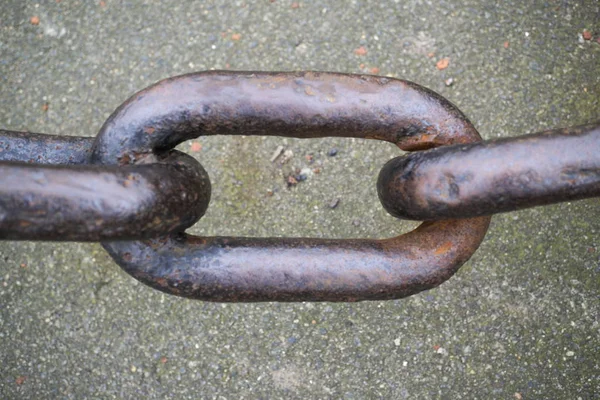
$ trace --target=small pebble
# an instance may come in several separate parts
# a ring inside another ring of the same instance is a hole
[[[442,355],[444,356],[448,355],[448,351],[444,348],[443,347],[439,347],[436,351],[437,353]]]
[[[332,209],[335,209],[339,204],[340,203],[340,199],[338,198],[334,199],[329,203],[329,207]]]
[[[191,142],[190,148],[191,152],[200,152],[202,149],[202,144],[198,142]]]
[[[279,156],[280,156],[284,149],[284,147],[279,145],[272,155],[270,159],[270,162],[272,162],[276,161]]]
[[[592,35],[590,31],[584,29],[582,35],[584,40],[590,40],[592,39]]]
[[[294,176],[290,175],[289,177],[288,175],[286,182],[288,186],[289,187],[297,185],[298,182]]]
[[[364,46],[360,46],[360,47],[354,50],[354,54],[359,56],[363,56],[367,54],[368,52],[368,51]]]
[[[453,78],[449,78],[445,80],[445,85],[448,87],[452,86],[454,82]]]
[[[285,150],[282,155],[280,160],[281,164],[285,164],[286,163],[292,158],[293,158],[294,154],[292,150]]]
[[[337,155],[338,154],[338,150],[334,148],[330,150],[329,150],[327,154],[328,156],[332,157]]]
[[[450,59],[447,57],[439,60],[436,64],[436,68],[439,70],[443,70],[449,67]]]
[[[293,344],[297,342],[297,338],[295,337],[290,337],[287,339],[287,343],[289,344]]]

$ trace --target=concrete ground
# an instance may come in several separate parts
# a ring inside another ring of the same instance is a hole
[[[309,399],[600,399],[600,200],[593,199],[495,216],[484,244],[455,277],[438,288],[404,300],[350,304],[313,303],[214,304],[169,297],[139,284],[119,269],[98,244],[0,242],[0,398]],[[245,1],[41,1],[3,0],[0,4],[0,124],[1,128],[70,135],[94,136],[110,113],[131,94],[164,77],[207,69],[258,70],[320,70],[387,75],[412,80],[441,93],[460,107],[486,138],[514,136],[549,128],[588,123],[600,119],[600,10],[598,1],[459,1],[275,0]],[[208,213],[191,231],[208,235],[355,237],[391,237],[416,225],[388,217],[377,200],[375,183],[380,166],[400,152],[389,144],[346,139],[297,140],[280,138],[211,137],[181,146],[199,159],[211,176],[214,193]],[[289,189],[284,178],[296,168],[308,167],[307,154],[322,171]],[[293,151],[294,157],[283,167],[269,161],[278,145]],[[435,64],[447,56],[449,67],[439,70]],[[593,35],[590,41],[583,37],[584,28]],[[339,198],[337,209],[328,205]]]

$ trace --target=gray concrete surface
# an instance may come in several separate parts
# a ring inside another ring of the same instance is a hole
[[[453,279],[437,289],[400,301],[347,304],[209,304],[165,296],[134,281],[120,270],[98,244],[0,242],[0,398],[347,399],[600,399],[600,201],[594,199],[496,216],[483,246]],[[68,135],[94,136],[107,116],[131,94],[164,77],[205,69],[266,70],[325,70],[357,73],[379,68],[379,74],[412,80],[440,92],[464,110],[486,138],[514,136],[548,128],[588,123],[600,119],[600,10],[598,1],[359,1],[300,1],[297,8],[288,0],[232,1],[39,1],[3,0],[0,4],[0,127]],[[388,144],[346,139],[298,140],[278,138],[215,137],[197,140],[203,148],[194,153],[211,175],[214,193],[209,212],[191,231],[211,235],[346,237],[388,237],[415,226],[387,216],[377,201],[375,183],[381,165],[399,152]],[[307,166],[308,153],[322,171],[289,190],[283,181],[288,171]],[[293,151],[295,157],[282,167],[268,161],[279,144]],[[449,56],[449,68],[438,71],[436,61]],[[593,41],[579,37],[585,28],[593,33]],[[342,200],[335,210],[327,206],[334,197]],[[326,156],[331,148],[339,149],[337,157]],[[365,55],[354,54],[361,45],[368,51]],[[30,23],[32,16],[40,17],[38,26]]]

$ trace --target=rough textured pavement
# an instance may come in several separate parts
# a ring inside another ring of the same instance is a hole
[[[120,270],[98,244],[3,242],[0,246],[0,398],[18,398],[395,399],[439,398],[448,399],[600,399],[600,200],[594,199],[496,216],[483,246],[455,277],[437,289],[400,301],[347,304],[211,304],[169,297],[137,283]],[[131,94],[162,78],[193,71],[211,69],[258,70],[321,70],[388,75],[408,79],[434,89],[458,105],[486,138],[514,136],[549,128],[588,123],[600,119],[600,7],[597,1],[375,1],[200,1],[39,1],[3,0],[0,4],[0,128],[93,137],[109,114]],[[388,217],[377,200],[375,184],[379,168],[399,151],[389,144],[346,139],[298,140],[278,138],[212,137],[181,145],[201,161],[211,176],[214,193],[208,213],[191,231],[211,235],[348,237],[390,237],[415,225]],[[322,170],[289,189],[284,178],[296,169],[309,167]],[[282,166],[268,160],[279,145],[293,151],[294,157]],[[449,57],[449,66],[439,71],[435,63]],[[583,37],[584,28],[593,35],[590,41]],[[339,198],[339,205],[332,210],[329,203]]]

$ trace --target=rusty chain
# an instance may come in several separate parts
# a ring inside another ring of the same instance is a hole
[[[351,301],[401,298],[435,287],[451,277],[475,252],[487,232],[491,214],[559,202],[600,196],[600,123],[484,143],[471,122],[453,105],[438,94],[411,82],[384,77],[312,72],[284,73],[211,71],[166,79],[134,95],[116,110],[104,124],[96,138],[68,137],[0,130],[0,240],[102,241],[105,249],[128,274],[150,286],[167,293],[207,301]],[[184,233],[206,212],[210,197],[210,178],[194,158],[172,149],[181,142],[201,136],[242,134],[311,138],[333,136],[385,140],[410,153],[387,162],[380,173],[377,188],[383,207],[395,217],[427,221],[409,233],[385,240],[349,239],[197,237]]]

